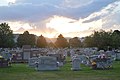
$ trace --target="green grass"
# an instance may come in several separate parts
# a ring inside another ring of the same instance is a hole
[[[114,62],[114,64],[113,69],[107,70],[93,70],[90,68],[83,65],[82,66],[82,70],[80,71],[73,71],[71,70],[71,66],[70,62],[67,62],[64,66],[59,69],[61,70],[55,71],[37,71],[34,69],[27,66],[29,65],[25,64],[12,64],[12,67],[4,68],[0,68],[0,80],[120,80],[120,61],[118,61]]]

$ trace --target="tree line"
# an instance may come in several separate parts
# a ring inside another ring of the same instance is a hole
[[[97,48],[105,50],[110,49],[119,49],[120,47],[120,31],[119,30],[109,31],[107,32],[103,30],[99,30],[101,31],[94,31],[94,33],[92,35],[85,37],[84,43],[84,47],[99,47]]]
[[[89,36],[84,37],[84,41],[80,42],[82,41],[77,37],[72,38],[67,41],[67,39],[61,34],[59,35],[54,43],[52,42],[48,43],[46,40],[46,38],[42,35],[41,35],[38,37],[37,37],[33,34],[29,34],[28,30],[27,32],[26,30],[22,35],[21,33],[17,39],[17,43],[14,42],[14,39],[13,32],[10,28],[10,26],[6,23],[1,23],[0,26],[0,48],[5,48],[22,47],[24,45],[31,45],[33,47],[43,48],[47,47],[60,48],[67,48],[65,47],[72,48],[89,47],[97,47],[97,48],[105,50],[110,49],[118,49],[120,46],[120,32],[119,30],[109,31],[107,32],[103,30],[98,31],[94,31],[94,33]]]

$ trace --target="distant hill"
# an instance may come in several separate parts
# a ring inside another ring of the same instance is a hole
[[[54,43],[55,42],[57,38],[49,38],[45,37],[45,38],[48,43],[53,42]]]
[[[45,37],[47,42],[53,42],[53,43],[58,39],[56,38],[49,38]],[[70,37],[69,37],[65,37],[67,40],[68,42],[70,38],[71,39]]]

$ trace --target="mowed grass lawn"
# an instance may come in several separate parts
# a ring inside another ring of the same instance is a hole
[[[68,62],[62,67],[60,67],[60,70],[56,71],[37,71],[33,68],[28,67],[28,65],[26,64],[12,64],[12,67],[6,68],[0,68],[0,80],[120,80],[120,61],[115,61],[113,67],[113,69],[107,70],[93,70],[90,68],[83,65],[82,66],[82,70],[80,71],[71,71],[71,66],[70,62]]]

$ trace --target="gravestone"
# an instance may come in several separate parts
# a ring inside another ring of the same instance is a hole
[[[112,58],[102,58],[104,59],[100,58],[97,58],[94,60],[96,64],[96,69],[107,69],[112,68],[113,60]]]
[[[13,56],[12,55],[9,51],[2,51],[1,54],[2,57],[8,60],[9,59]]]
[[[28,64],[31,68],[32,67],[36,68],[38,64],[38,58],[36,57],[32,57],[34,58],[30,58],[28,62]]]
[[[62,55],[64,54],[47,54],[47,56],[56,57],[57,61],[61,64],[63,64],[65,61],[65,56]]]
[[[116,53],[116,60],[120,60],[120,53]]]
[[[6,60],[2,57],[0,55],[0,68],[3,67],[8,67],[9,65],[9,64],[8,60]]]
[[[106,51],[106,53],[104,54],[108,55],[106,56],[114,60],[116,60],[116,55],[114,51]]]
[[[38,60],[38,65],[37,70],[58,70],[57,61],[55,57],[47,56],[41,56]]]
[[[70,51],[70,54],[71,58],[74,56],[75,52],[72,48]]]
[[[23,45],[22,49],[23,47],[23,58],[24,60],[28,60],[30,58],[31,52],[31,46],[29,45]]]
[[[86,61],[86,57],[83,55],[78,55],[77,58],[79,58],[81,64],[83,61]]]
[[[72,70],[76,70],[76,71],[81,69],[80,65],[80,61],[79,58],[74,58],[72,61]]]

